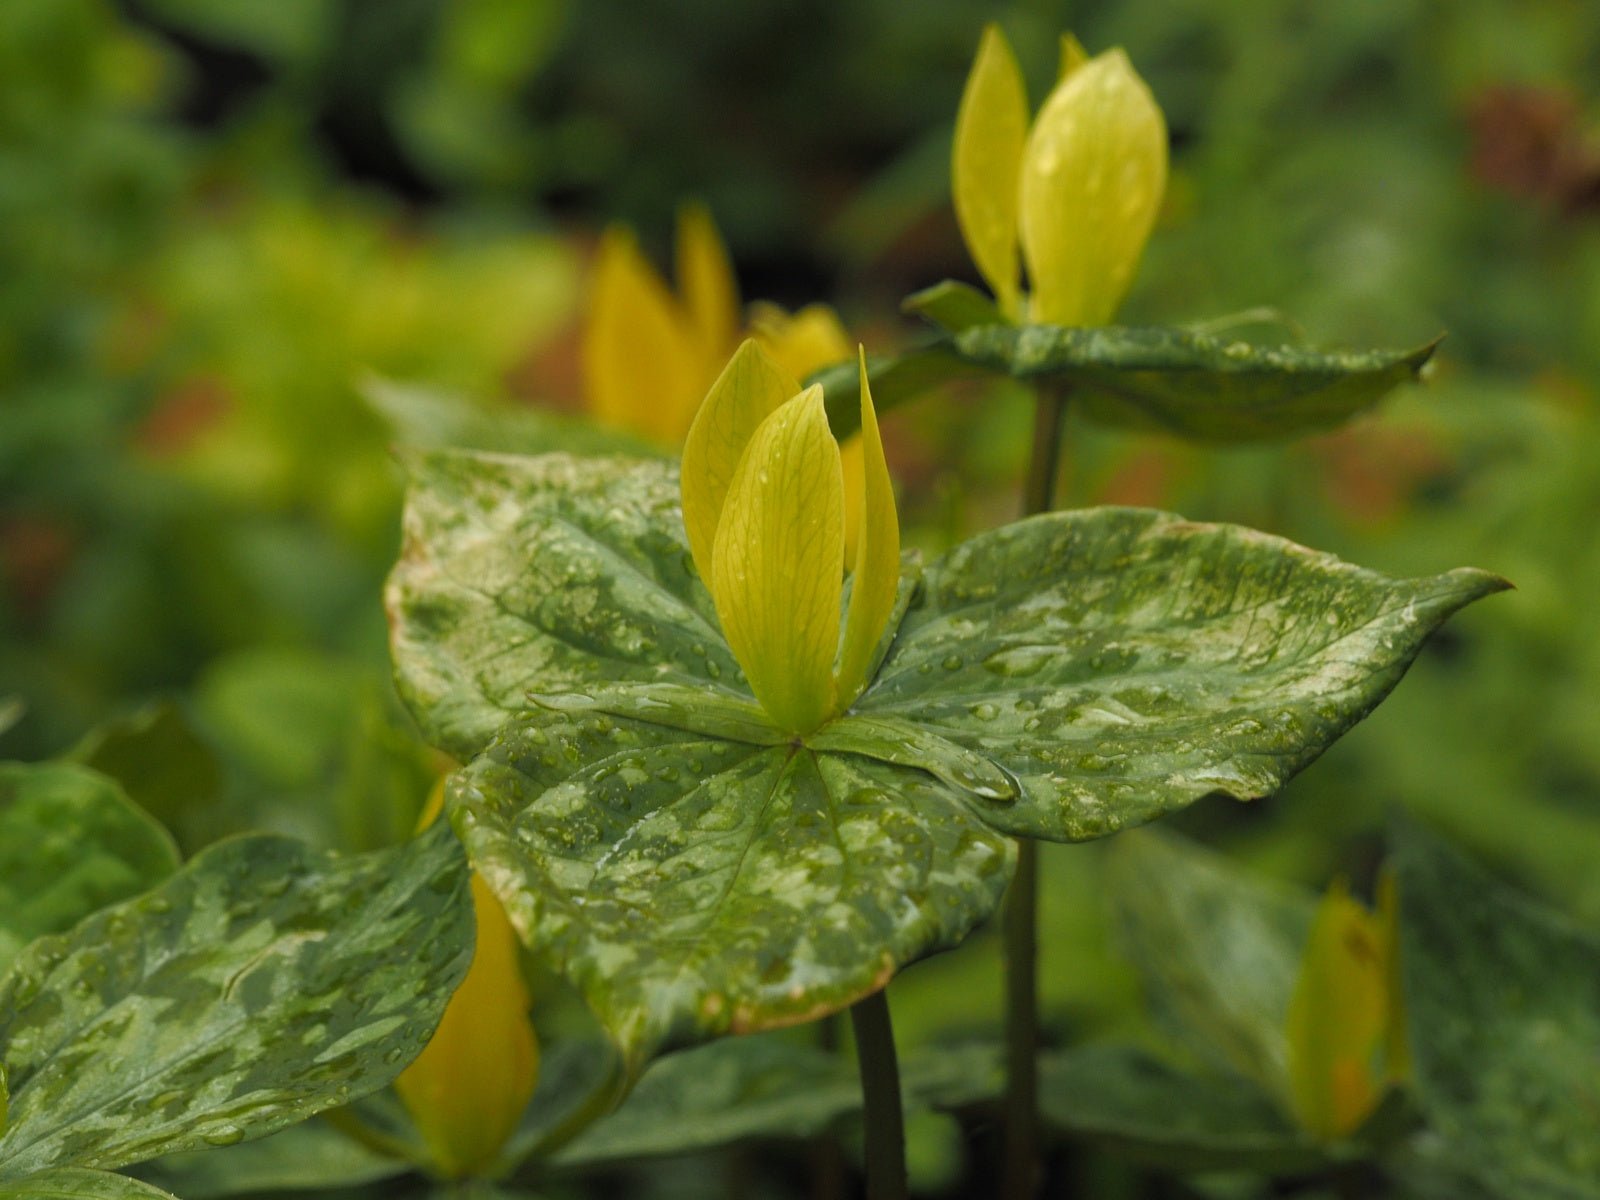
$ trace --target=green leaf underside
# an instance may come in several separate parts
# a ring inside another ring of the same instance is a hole
[[[1429,632],[1462,605],[1505,585],[1479,571],[1397,582],[1251,531],[1125,508],[1051,514],[978,536],[929,568],[901,616],[875,680],[846,717],[813,734],[803,752],[750,732],[752,698],[715,625],[708,595],[692,574],[670,465],[438,454],[417,461],[403,556],[388,591],[400,687],[428,736],[464,760],[496,745],[457,780],[450,803],[471,857],[503,899],[526,940],[570,972],[632,1059],[722,1032],[801,1020],[852,1002],[916,956],[950,944],[989,914],[1005,878],[1004,835],[1079,841],[1117,831],[1215,793],[1250,798],[1271,793],[1376,704],[1397,681]]]
[[[61,1168],[42,1171],[17,1180],[0,1180],[0,1200],[175,1200],[169,1193],[130,1178],[108,1172],[70,1168]]]
[[[131,803],[117,783],[98,772],[70,763],[0,764],[0,975],[33,938],[65,930],[93,911],[151,888],[178,867],[178,854],[170,837],[155,821]]]
[[[1401,911],[1402,966],[1418,1101],[1454,1162],[1464,1165],[1500,1194],[1539,1200],[1600,1196],[1600,1005],[1600,937],[1512,891],[1410,822],[1399,823],[1394,841]]]
[[[1028,380],[1048,380],[1070,390],[1075,406],[1092,420],[1109,425],[1163,431],[1189,440],[1223,444],[1279,439],[1336,426],[1376,403],[1399,384],[1416,378],[1438,343],[1401,351],[1321,351],[1290,346],[1265,347],[1175,327],[1123,327],[1069,328],[1056,326],[966,325],[965,309],[941,296],[935,310],[961,326],[944,342],[873,363],[869,378],[875,400],[880,396],[879,374],[885,379],[883,407],[891,407],[947,380],[981,374],[1002,374]],[[812,378],[825,386],[828,410],[836,432],[847,432],[858,385],[842,370],[831,369]]]
[[[1118,839],[1108,858],[1106,883],[1121,944],[1141,975],[1151,1010],[1165,1030],[1214,1069],[1250,1080],[1261,1093],[1287,1103],[1286,1015],[1316,905],[1310,895],[1248,877],[1220,855],[1155,828]]]
[[[1130,1047],[1101,1045],[1045,1056],[1040,1065],[1040,1107],[1045,1123],[1059,1130],[1166,1168],[1179,1171],[1240,1170],[1287,1173],[1314,1169],[1328,1160],[1328,1151],[1295,1129],[1261,1091],[1235,1076],[1203,1077],[1185,1073]]]
[[[268,1137],[235,1146],[171,1155],[135,1169],[138,1176],[187,1200],[204,1200],[253,1193],[357,1187],[416,1170],[413,1164],[372,1151],[319,1119],[290,1126]]]
[[[471,918],[462,853],[442,827],[395,851],[339,860],[288,839],[264,836],[228,840],[205,852],[160,888],[90,917],[68,933],[34,941],[0,983],[0,1054],[11,1083],[11,1125],[0,1141],[0,1179],[58,1166],[111,1168],[163,1154],[236,1142],[272,1131],[387,1084],[423,1047],[470,958]]]
[[[908,296],[902,303],[902,310],[918,315],[947,332],[957,333],[970,328],[1006,324],[1005,318],[990,297],[969,285],[953,280],[946,280]]]
[[[607,713],[543,711],[509,724],[487,751],[453,779],[448,803],[476,866],[504,902],[521,935],[574,981],[635,1070],[654,1053],[721,1035],[802,1022],[846,1006],[883,986],[899,967],[962,938],[995,908],[1009,875],[1014,847],[980,821],[968,796],[921,772],[900,770],[864,757],[721,740]]]
[[[621,1108],[589,1129],[556,1157],[558,1165],[577,1169],[708,1150],[752,1140],[798,1140],[821,1135],[861,1109],[861,1089],[857,1068],[849,1058],[775,1036],[730,1039],[667,1057],[654,1064]],[[919,1051],[906,1055],[901,1064],[901,1087],[908,1108],[947,1107],[989,1099],[1004,1090],[998,1047],[975,1044]]]

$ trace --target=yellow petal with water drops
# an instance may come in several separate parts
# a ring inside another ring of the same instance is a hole
[[[1061,34],[1057,82],[1064,80],[1075,71],[1089,62],[1090,58],[1082,44],[1073,33],[1068,32]]]
[[[1376,1065],[1387,1023],[1388,1003],[1383,936],[1377,917],[1350,896],[1342,879],[1329,888],[1316,913],[1289,1006],[1286,1025],[1290,1098],[1296,1121],[1311,1134],[1329,1142],[1350,1134],[1370,1115],[1381,1097],[1382,1086]]]
[[[792,314],[772,303],[758,302],[751,306],[750,321],[751,333],[778,364],[800,381],[821,368],[849,359],[854,348],[842,323],[831,308],[823,304],[811,304]]]
[[[1383,941],[1384,969],[1386,988],[1385,1061],[1388,1079],[1401,1083],[1411,1077],[1412,1066],[1400,960],[1398,887],[1394,871],[1386,867],[1380,874],[1377,889],[1377,913]]]
[[[952,194],[958,225],[975,265],[992,290],[1003,313],[1015,319],[1019,305],[1018,220],[1018,182],[1029,125],[1025,85],[1013,51],[997,24],[985,28],[958,110],[952,153]]]
[[[1035,120],[1026,145],[1021,174],[1019,222],[1022,247],[1032,291],[1028,318],[1036,323],[1076,326],[1105,324],[1112,318],[1129,288],[1162,201],[1167,179],[1167,130],[1160,109],[1122,50],[1103,53],[1075,70],[1055,87]]]
[[[705,377],[695,333],[659,274],[643,256],[631,231],[619,226],[608,229],[602,237],[593,269],[582,346],[584,383],[588,408],[604,424],[626,429],[665,444],[677,444],[687,428],[703,391]]]
[[[695,336],[702,362],[703,378],[710,378],[738,338],[740,322],[738,287],[729,254],[708,209],[703,204],[691,203],[679,207],[676,240],[676,274],[684,309]]]
[[[842,577],[843,484],[838,449],[828,424],[821,387],[812,387],[782,405],[755,430],[730,484],[715,540],[712,590],[723,631],[758,700],[779,729],[801,735],[811,732],[832,714]]]
[[[691,425],[682,454],[680,477],[685,529],[696,566],[708,588],[712,583],[712,558],[717,528],[734,472],[755,430],[779,406],[799,393],[800,385],[769,356],[755,340],[746,340],[737,350],[711,388]]]
[[[860,464],[853,469],[846,467],[846,493],[856,492],[862,516],[858,547],[854,561],[852,587],[840,657],[836,705],[841,710],[849,705],[866,686],[875,650],[893,610],[900,576],[900,537],[892,484],[868,384],[865,353],[859,355],[861,411]]]

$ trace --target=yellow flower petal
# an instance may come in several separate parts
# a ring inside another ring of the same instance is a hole
[[[759,302],[751,306],[750,327],[753,334],[777,364],[800,381],[821,368],[849,359],[854,346],[834,310],[823,304],[809,305],[792,314],[771,303]]]
[[[842,709],[854,700],[868,682],[874,651],[894,608],[900,573],[900,538],[892,485],[868,384],[864,350],[859,355],[861,409],[860,464],[846,466],[846,495],[856,494],[862,518],[836,688],[836,707]]]
[[[839,638],[843,508],[843,483],[838,449],[828,424],[821,387],[812,387],[779,407],[756,429],[735,471],[716,533],[712,590],[723,631],[758,700],[779,728],[797,734],[809,733],[833,714],[833,666]]]
[[[713,550],[717,529],[732,478],[747,445],[758,426],[783,403],[801,390],[797,382],[774,362],[755,340],[747,340],[741,345],[710,389],[690,428],[683,451],[680,475],[685,529],[697,570],[709,588],[712,584]]]
[[[1052,92],[1037,117],[1027,141],[1021,173],[1019,225],[1032,292],[1030,319],[1036,322],[1072,326],[1103,324],[1110,320],[1128,290],[1161,203],[1167,176],[1167,133],[1161,110],[1121,49],[1105,52],[1070,73]]]
[[[1003,313],[1010,317],[1018,316],[1018,186],[1028,128],[1027,96],[1022,76],[1011,47],[996,24],[985,28],[958,110],[952,157],[952,194],[958,223],[972,259],[994,294]]]
[[[587,406],[601,422],[675,445],[688,427],[703,391],[705,374],[695,333],[661,277],[642,255],[630,230],[615,226],[603,234],[595,263],[582,349]]]
[[[707,209],[702,204],[685,204],[679,208],[676,241],[676,273],[684,307],[696,341],[703,378],[709,378],[734,344],[739,334],[739,302],[737,282],[726,247]]]
[[[1288,1070],[1291,1103],[1296,1118],[1305,1130],[1324,1140],[1334,1140],[1355,1131],[1377,1105],[1383,1090],[1374,1064],[1385,1033],[1388,1008],[1384,939],[1375,915],[1351,898],[1342,880],[1330,887],[1316,913],[1287,1016]]]
[[[1079,40],[1070,32],[1061,34],[1057,82],[1064,80],[1075,71],[1089,62],[1089,56]]]
[[[531,1002],[519,969],[517,937],[499,901],[476,874],[471,881],[477,928],[476,948],[470,969],[449,1003],[437,1029],[419,1058],[396,1080],[395,1088],[423,1137],[441,1173],[452,1178],[487,1172],[515,1129],[534,1092],[538,1077],[539,1052],[536,1036],[527,1015]]]

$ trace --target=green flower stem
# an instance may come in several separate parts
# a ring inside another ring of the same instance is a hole
[[[903,1117],[898,1067],[890,1015],[884,990],[879,990],[854,1004],[850,1010],[863,1092],[867,1187],[867,1200],[906,1200],[908,1194]]]
[[[1008,1200],[1027,1200],[1036,1194],[1039,1175],[1038,1131],[1037,870],[1037,844],[1027,839],[1019,841],[1016,871],[1009,889],[1002,918],[1005,967],[1007,1088],[1002,1195]],[[1059,468],[1061,437],[1067,405],[1066,390],[1042,386],[1037,392],[1031,457],[1023,493],[1023,517],[1046,512],[1052,508]]]

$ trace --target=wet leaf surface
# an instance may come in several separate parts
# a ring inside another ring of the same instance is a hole
[[[385,1085],[422,1049],[470,958],[471,916],[463,857],[450,832],[442,827],[396,850],[341,860],[285,838],[258,836],[228,840],[207,851],[156,890],[90,917],[67,933],[34,941],[0,982],[0,1059],[10,1080],[10,1124],[0,1142],[0,1179],[60,1166],[111,1168],[172,1152],[235,1143],[265,1134]]]

